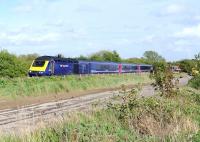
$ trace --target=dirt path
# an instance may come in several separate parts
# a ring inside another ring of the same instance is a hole
[[[8,109],[0,110],[0,131],[7,133],[17,132],[17,133],[21,134],[22,132],[26,132],[26,133],[35,129],[39,127],[43,124],[47,125],[50,124],[55,121],[62,120],[64,115],[67,113],[65,112],[70,112],[80,110],[90,110],[92,105],[90,104],[95,104],[99,102],[103,103],[109,100],[115,96],[121,95],[118,91],[114,91],[110,90],[111,91],[105,91],[101,93],[95,93],[88,95],[73,98],[51,102],[33,105],[24,107],[17,109]],[[146,97],[154,95],[155,92],[153,87],[150,85],[144,85],[140,94],[140,95]],[[186,85],[190,77],[185,77],[180,79],[180,86]]]

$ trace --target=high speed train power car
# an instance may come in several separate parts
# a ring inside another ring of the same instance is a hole
[[[43,56],[36,58],[33,62],[28,73],[30,77],[37,76],[53,76],[53,75],[57,76],[75,74],[99,74],[120,73],[125,73],[144,72],[149,72],[153,69],[152,65],[142,64],[133,64],[123,63],[109,62],[89,61],[85,61],[74,59],[69,58],[65,58],[50,56]]]

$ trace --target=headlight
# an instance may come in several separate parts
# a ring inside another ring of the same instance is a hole
[[[31,73],[33,71],[28,71]]]

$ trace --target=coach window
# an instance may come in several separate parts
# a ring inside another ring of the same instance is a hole
[[[132,66],[131,69],[133,70],[137,70],[137,66]]]
[[[145,66],[141,66],[141,70],[149,70],[150,68],[151,67]]]

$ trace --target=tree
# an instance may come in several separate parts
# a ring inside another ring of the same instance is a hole
[[[120,62],[121,60],[120,56],[119,55],[116,51],[109,51],[104,50],[97,52],[93,54],[90,56],[89,57],[90,60],[101,61],[107,61]]]
[[[121,60],[121,58],[119,54],[114,50],[113,53],[112,57],[113,55],[113,61],[118,62],[122,61]]]
[[[146,64],[148,62],[143,58],[127,58],[129,59],[125,59],[124,62],[136,64]]]
[[[79,60],[88,60],[88,57],[81,55],[78,57],[76,58]]]
[[[144,58],[148,63],[153,64],[157,62],[165,62],[165,59],[160,55],[156,52],[154,51],[146,51],[143,56],[144,56]]]

